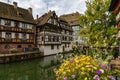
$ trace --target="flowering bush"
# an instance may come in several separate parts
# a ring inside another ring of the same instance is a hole
[[[76,56],[72,58],[69,58],[63,62],[59,68],[55,70],[57,80],[115,80],[114,77],[110,71],[107,64],[109,63],[105,62],[101,63],[97,60],[92,58],[92,57],[84,55],[79,55],[81,56]]]
[[[19,51],[15,48],[11,48],[13,49],[10,49],[11,53],[15,53]]]

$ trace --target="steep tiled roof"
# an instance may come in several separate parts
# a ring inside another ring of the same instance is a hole
[[[48,19],[56,12],[54,11],[48,11],[50,12],[46,13],[43,15],[37,20],[38,24],[37,23],[38,26],[43,25],[46,23],[47,23]]]
[[[65,26],[61,26],[61,28],[68,30],[73,31],[71,27],[67,21],[63,19],[59,18],[60,23],[67,25]]]
[[[76,13],[69,14],[61,15],[59,18],[66,20],[70,25],[80,25],[79,19],[80,13],[76,12]]]
[[[35,23],[34,21],[34,17],[33,19],[32,13],[29,12],[28,9],[24,9],[19,7],[15,8],[14,5],[9,4],[1,2],[0,3],[0,18],[4,18],[14,20],[25,22],[31,23]]]

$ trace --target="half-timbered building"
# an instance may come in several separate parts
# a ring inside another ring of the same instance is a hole
[[[59,20],[55,12],[56,11],[48,11],[50,12],[46,13],[39,18],[37,20],[37,24],[36,31],[37,37],[36,41],[37,40],[36,42],[37,46],[43,54],[41,55],[50,55],[58,53],[61,45],[61,28],[59,22]]]
[[[80,12],[79,14],[79,12],[75,12],[77,13],[65,14],[60,16],[60,18],[66,20],[72,28],[73,30],[73,45],[77,45],[77,46],[81,45],[85,45],[84,41],[84,37],[80,36],[79,37],[79,32],[82,27],[79,21]]]
[[[0,53],[1,53],[5,51],[6,53],[6,51],[10,52],[11,50],[15,50],[19,52],[24,51],[32,50],[32,48],[34,47],[35,41],[34,39],[35,35],[34,37],[35,33],[34,35],[35,29],[35,22],[32,15],[32,8],[25,9],[18,7],[16,2],[13,2],[13,5],[1,2],[0,3],[0,50],[1,48]]]
[[[61,34],[61,39],[62,45],[61,43],[62,52],[64,52],[72,50],[72,46],[71,43],[73,39],[73,35],[72,37],[73,32],[72,28],[68,23],[68,22],[64,20],[59,18],[60,24],[61,29],[62,27]]]

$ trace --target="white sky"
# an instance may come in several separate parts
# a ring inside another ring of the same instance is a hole
[[[27,8],[31,7],[33,10],[33,15],[35,19],[37,14],[40,16],[50,10],[55,10],[57,15],[60,16],[58,15],[73,13],[74,12],[78,12],[83,14],[85,12],[86,8],[85,4],[85,0],[5,0],[0,0],[1,2],[5,2],[8,3],[8,1],[10,1],[10,5],[11,3],[12,5],[13,1],[17,2],[19,7]]]

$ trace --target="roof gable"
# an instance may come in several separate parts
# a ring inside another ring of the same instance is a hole
[[[4,18],[14,20],[25,22],[30,23],[35,23],[34,20],[33,15],[29,13],[28,9],[24,9],[19,7],[16,8],[12,5],[1,2],[0,3],[0,18]]]
[[[67,21],[70,25],[80,25],[79,18],[80,14],[77,12],[75,13],[62,15],[58,18],[60,18]]]
[[[56,15],[55,11],[48,11],[50,12],[46,13],[39,18],[38,17],[37,24],[38,26],[43,25],[46,23],[47,23],[47,21],[51,18],[49,17],[53,16],[54,13]]]

